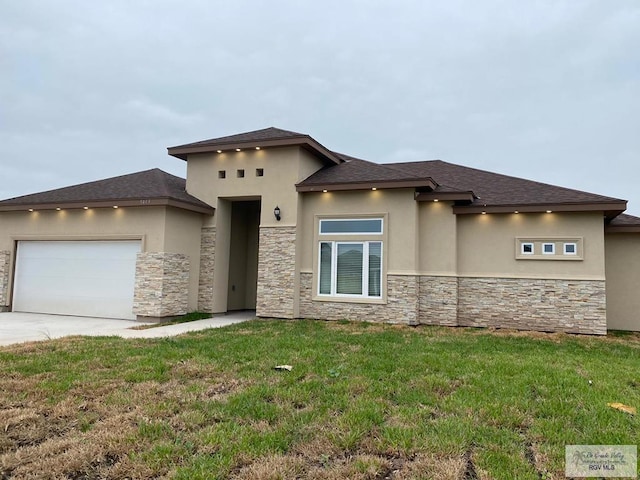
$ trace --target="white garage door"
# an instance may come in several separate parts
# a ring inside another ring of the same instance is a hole
[[[136,254],[140,251],[140,241],[19,241],[18,245],[14,286],[13,311],[113,318],[136,319],[132,312],[135,277]]]

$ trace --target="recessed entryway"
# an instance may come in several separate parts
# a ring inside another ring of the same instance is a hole
[[[257,200],[245,200],[243,201],[232,201],[231,212],[230,246],[227,300],[227,311],[246,310],[254,310],[256,306],[257,288],[259,230],[261,201]]]

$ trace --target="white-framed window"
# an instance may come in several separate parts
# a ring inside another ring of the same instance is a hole
[[[543,243],[542,246],[542,253],[545,255],[555,255],[555,243]]]
[[[373,298],[382,298],[382,241],[321,241],[319,251],[318,295],[323,296]]]
[[[533,255],[535,252],[534,247],[534,243],[532,242],[522,242],[521,245],[521,254],[524,255]]]
[[[368,235],[383,234],[383,218],[367,218],[365,219],[320,219],[319,234],[322,235]]]
[[[577,243],[571,242],[569,243],[564,243],[563,246],[563,254],[566,255],[576,255],[578,254],[578,250]]]

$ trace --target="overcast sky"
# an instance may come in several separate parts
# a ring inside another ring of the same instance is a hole
[[[241,0],[107,0],[0,0],[0,199],[157,167],[184,177],[185,163],[166,154],[166,147],[271,126],[307,133],[330,149],[380,163],[436,159],[622,198],[630,200],[628,213],[640,215],[640,2],[636,0],[461,1]]]

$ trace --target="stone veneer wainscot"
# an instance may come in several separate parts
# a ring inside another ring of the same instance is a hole
[[[136,274],[133,313],[140,317],[158,318],[182,315],[188,312],[189,258],[184,254],[161,252],[142,252],[137,254],[136,267]]]
[[[387,300],[385,304],[318,300],[313,300],[313,275],[309,273],[300,273],[300,316],[304,317],[331,320],[350,319],[395,323],[504,328],[588,334],[606,334],[606,310],[605,281],[528,279],[482,278],[387,275]]]
[[[0,311],[6,311],[8,307],[9,303],[8,292],[8,286],[11,272],[10,265],[10,251],[0,251]]]
[[[256,315],[261,317],[295,318],[295,307],[294,302],[296,286],[296,250],[295,246],[296,238],[296,226],[289,227],[261,227],[259,237],[259,250]]]
[[[457,315],[458,305],[458,277],[454,276],[420,276],[420,283],[419,308],[419,323],[433,325],[454,326],[458,325]]]
[[[214,280],[215,255],[216,235],[216,231],[215,227],[203,227],[201,231],[200,268],[200,273],[198,291],[198,311],[210,313],[213,312],[213,294],[214,290],[213,286]]]
[[[323,300],[313,300],[313,275],[309,273],[300,273],[300,317],[315,318],[330,320],[343,320],[341,319],[395,323],[418,324],[418,298],[419,280],[417,276],[405,275],[387,275],[387,298],[386,303],[369,303]]]
[[[516,329],[604,335],[607,330],[605,281],[591,280],[520,279],[504,278],[468,278],[460,277],[458,289],[458,324],[462,326],[511,328]]]

